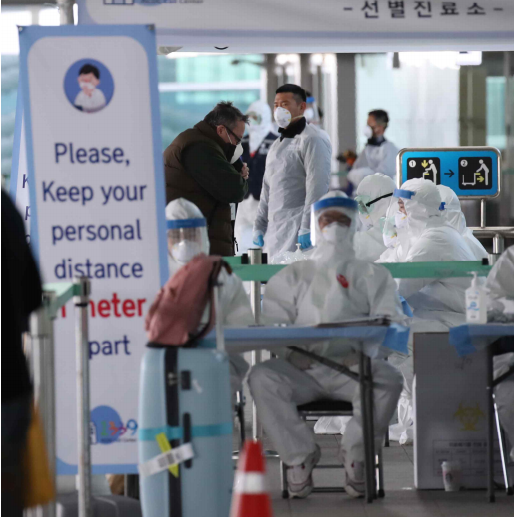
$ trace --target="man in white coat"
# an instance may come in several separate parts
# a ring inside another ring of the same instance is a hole
[[[276,274],[267,284],[263,305],[263,319],[269,323],[308,325],[338,322],[351,317],[383,315],[403,324],[404,317],[393,278],[383,266],[359,260],[355,256],[353,244],[357,215],[357,203],[335,190],[313,205],[313,235],[316,246],[311,260],[295,262]],[[305,498],[312,490],[312,470],[321,457],[311,429],[298,415],[297,405],[323,399],[351,401],[354,408],[354,415],[348,424],[342,441],[340,458],[345,467],[346,477],[346,492],[354,498],[364,494],[364,453],[359,389],[358,383],[341,373],[288,350],[283,358],[269,360],[252,368],[248,382],[264,429],[287,468],[289,497]],[[374,424],[376,450],[380,449],[384,435],[397,403],[402,386],[401,374],[384,359],[372,360],[373,377],[376,384],[374,391]],[[350,348],[354,340],[343,339],[334,341],[313,343],[308,350],[346,365],[354,372],[358,371],[357,354]]]
[[[276,93],[274,117],[279,127],[280,137],[272,145],[268,154],[257,216],[254,224],[253,239],[254,244],[265,248],[272,260],[274,256],[287,251],[295,251],[298,242],[303,250],[311,247],[310,210],[312,204],[328,192],[330,182],[332,149],[328,134],[313,124],[307,124],[304,114],[307,105],[305,90],[298,86],[288,84],[279,88]]]
[[[348,175],[348,179],[356,188],[366,176],[376,173],[381,173],[395,179],[396,175],[396,157],[399,150],[393,143],[386,140],[384,135],[389,123],[389,117],[386,111],[382,110],[374,110],[368,113],[367,125],[365,129],[365,135],[368,139],[367,144],[364,149],[359,155],[351,170]]]

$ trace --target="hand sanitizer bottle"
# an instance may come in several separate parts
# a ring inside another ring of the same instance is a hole
[[[477,273],[473,271],[473,278],[471,283],[471,287],[468,288],[465,293],[466,309],[466,317],[467,323],[478,324],[487,324],[487,299],[485,289],[484,287],[478,285],[477,278]]]

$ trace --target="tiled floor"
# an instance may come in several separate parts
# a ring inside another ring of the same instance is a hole
[[[283,500],[281,496],[278,460],[272,458],[267,460],[268,481],[273,505],[274,517],[320,516],[325,517],[432,517],[514,517],[514,496],[509,497],[498,491],[496,504],[487,503],[485,491],[466,491],[455,493],[446,493],[442,491],[418,491],[414,488],[413,475],[413,446],[401,446],[392,443],[390,448],[384,449],[384,470],[386,497],[375,501],[369,505],[362,500],[353,500],[343,493],[314,493],[304,500]],[[338,445],[337,436],[323,435],[316,438],[322,448],[322,461],[330,463],[334,462]],[[342,482],[343,471],[322,469],[315,472],[315,481],[324,485],[333,485]]]

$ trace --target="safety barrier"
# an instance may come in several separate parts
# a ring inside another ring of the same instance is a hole
[[[53,323],[59,310],[73,297],[76,309],[75,313],[77,366],[78,431],[79,443],[79,515],[86,517],[91,515],[90,497],[91,485],[91,474],[89,434],[89,386],[88,305],[90,290],[90,282],[87,277],[78,278],[72,283],[68,282],[45,284],[43,288],[42,306],[31,315],[27,350],[31,367],[34,386],[34,396],[39,409],[44,430],[51,472],[55,477],[56,443],[55,362],[54,355],[54,334]],[[26,512],[26,516],[55,517],[56,509],[55,500],[43,507],[32,509]]]
[[[477,272],[478,276],[487,276],[492,266],[484,265],[479,261],[453,261],[448,262],[423,262],[401,263],[383,263],[381,264],[389,270],[394,278],[433,278],[470,277],[472,272]],[[243,264],[241,256],[223,258],[230,264],[235,273],[244,281],[259,282],[266,282],[287,265],[277,265],[259,264],[255,265]]]

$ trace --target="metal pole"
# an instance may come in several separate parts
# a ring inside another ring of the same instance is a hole
[[[79,517],[92,517],[91,494],[91,460],[90,437],[90,391],[88,325],[88,307],[90,291],[90,280],[86,277],[75,278],[74,283],[80,287],[80,294],[74,297],[75,310],[76,340],[77,399],[78,451],[79,503]]]
[[[49,467],[54,486],[56,485],[55,469],[56,449],[56,422],[55,399],[55,373],[54,350],[53,320],[50,316],[48,306],[55,300],[55,292],[43,292],[42,307],[31,315],[30,325],[31,331],[31,359],[36,403],[39,409],[45,434],[45,438]],[[56,517],[56,502],[52,501],[31,515],[37,514],[41,517]]]
[[[366,501],[370,504],[373,500],[373,490],[371,478],[373,467],[373,460],[369,444],[369,415],[367,409],[367,392],[366,367],[364,354],[361,350],[359,353],[359,377],[361,409],[361,414],[363,438],[363,442],[365,457],[365,489]]]
[[[480,201],[481,215],[480,213],[481,228],[485,228],[486,226],[486,201],[483,197]]]
[[[216,340],[216,347],[218,351],[225,352],[225,345],[223,325],[223,316],[220,303],[219,290],[222,284],[218,284],[214,286],[213,298],[214,297],[215,318]]]
[[[251,281],[251,304],[256,324],[259,325],[261,320],[261,281]],[[262,435],[262,427],[258,419],[255,403],[253,403],[252,410],[252,434],[254,440],[258,440]],[[248,250],[251,265],[262,264],[262,248],[252,248]],[[262,353],[260,350],[252,351],[252,367],[262,362]]]
[[[74,25],[74,15],[73,10],[74,0],[57,0],[57,4],[59,9],[60,17],[60,25],[68,25],[66,24]]]

